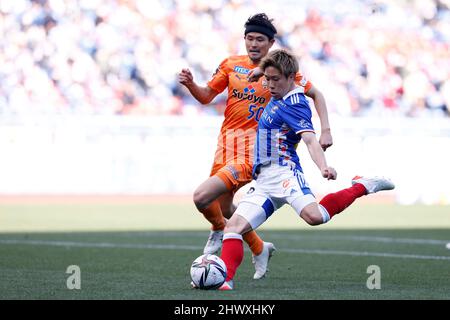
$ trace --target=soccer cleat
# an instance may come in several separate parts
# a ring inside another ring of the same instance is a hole
[[[355,176],[352,180],[352,185],[359,183],[363,185],[366,188],[367,194],[375,193],[379,191],[386,190],[391,190],[395,188],[395,186],[392,181],[386,178],[382,177],[364,178],[366,177]]]
[[[230,281],[225,281],[222,285],[222,286],[218,288],[218,290],[225,291],[233,290],[234,285],[233,280],[228,280]]]
[[[203,253],[206,254],[215,254],[220,250],[222,246],[223,234],[224,234],[223,230],[220,230],[216,231],[211,231],[207,242],[204,248]]]
[[[263,251],[258,255],[257,256],[253,255],[252,260],[253,265],[254,263],[255,271],[255,275],[254,273],[253,279],[259,279],[263,278],[266,274],[268,270],[268,265],[269,261],[273,254],[273,253],[276,249],[273,243],[268,242],[264,242],[263,247]]]

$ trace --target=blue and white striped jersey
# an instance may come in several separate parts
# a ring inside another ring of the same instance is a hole
[[[302,170],[296,148],[301,139],[301,133],[307,131],[314,132],[313,124],[311,120],[312,114],[309,104],[306,98],[302,87],[298,87],[291,91],[281,99],[276,99],[272,98],[266,107],[258,123],[257,134],[254,149],[254,154],[253,177],[258,172],[258,168],[262,165],[277,163],[281,166],[289,166],[296,168],[302,172]]]

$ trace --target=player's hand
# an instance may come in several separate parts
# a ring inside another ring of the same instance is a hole
[[[337,173],[335,169],[331,167],[326,167],[321,170],[322,176],[328,180],[336,180],[337,176]]]
[[[263,76],[263,72],[259,67],[253,68],[255,69],[250,70],[247,76],[247,80],[250,82],[256,82],[261,78],[259,77]]]
[[[322,131],[320,137],[319,142],[324,152],[326,149],[333,145],[333,139],[331,133],[329,129]]]
[[[187,87],[188,87],[193,84],[193,76],[190,70],[188,69],[182,69],[178,76],[179,83]]]

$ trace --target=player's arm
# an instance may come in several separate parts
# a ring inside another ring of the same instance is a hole
[[[320,170],[323,177],[329,180],[336,180],[337,174],[334,168],[328,166],[326,160],[324,152],[321,146],[316,138],[315,133],[309,131],[305,131],[300,133],[302,139],[306,144],[311,157],[314,162]]]
[[[259,81],[259,80],[264,74],[261,68],[257,67],[253,69],[249,71],[249,72],[247,75],[247,80],[250,82],[255,82]]]
[[[324,96],[319,90],[312,85],[308,91],[304,94],[313,99],[316,110],[320,119],[321,127],[321,135],[319,141],[321,146],[324,151],[333,144],[333,141],[328,117],[328,113]]]
[[[193,76],[189,69],[182,69],[181,73],[179,73],[179,83],[185,86],[189,90],[193,97],[197,100],[202,104],[208,104],[220,93],[208,86],[203,87],[196,84],[193,79]]]

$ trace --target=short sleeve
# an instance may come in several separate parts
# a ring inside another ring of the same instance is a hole
[[[216,70],[212,77],[208,82],[207,85],[214,90],[219,93],[220,93],[227,88],[229,80],[228,75],[229,75],[228,60],[229,59],[225,59],[219,66]]]
[[[305,93],[309,91],[311,89],[312,85],[312,83],[308,80],[299,72],[297,72],[295,79],[295,83],[299,86],[303,87]]]
[[[300,102],[292,105],[287,106],[284,113],[283,120],[289,127],[292,130],[297,134],[301,133],[306,131],[315,132],[314,129],[311,118],[312,117],[311,110],[308,105],[304,102]]]

